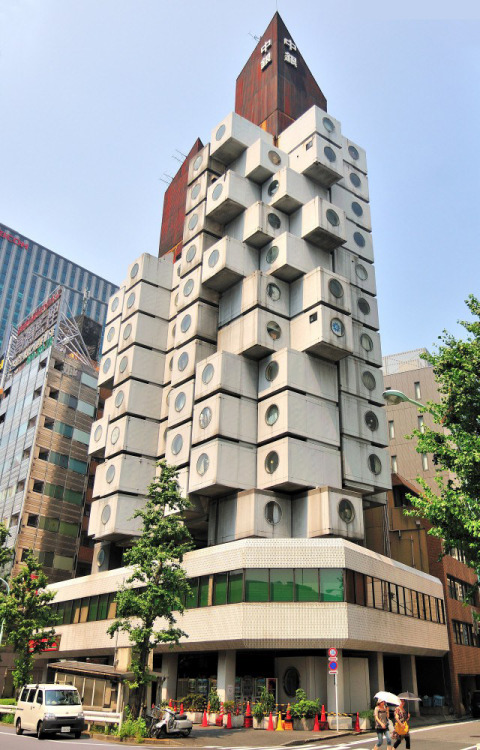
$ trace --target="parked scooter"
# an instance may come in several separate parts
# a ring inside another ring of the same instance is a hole
[[[171,707],[165,707],[162,718],[155,723],[153,721],[150,730],[150,736],[158,739],[170,735],[178,734],[186,737],[190,735],[193,725],[191,721],[187,718],[186,714],[176,713]]]

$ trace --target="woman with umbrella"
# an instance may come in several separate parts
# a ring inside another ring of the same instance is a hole
[[[402,697],[400,706],[396,706],[394,713],[394,729],[392,733],[392,738],[394,742],[393,748],[398,748],[404,738],[406,745],[406,749],[410,750],[410,737],[408,723],[410,716],[405,706],[405,701]]]
[[[387,750],[391,750],[392,746],[392,742],[388,726],[389,712],[387,705],[384,699],[379,698],[376,706],[374,710],[375,730],[377,733],[377,742],[373,750],[378,750],[383,744],[383,740],[386,739],[387,745]]]

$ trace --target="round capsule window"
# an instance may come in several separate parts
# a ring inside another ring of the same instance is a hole
[[[279,366],[276,361],[272,361],[266,366],[265,371],[265,377],[269,382],[273,382],[277,376],[279,371]]]
[[[183,446],[183,438],[181,434],[176,434],[172,441],[171,450],[173,454],[174,455],[178,455],[181,450]]]
[[[359,279],[363,281],[367,280],[368,276],[368,274],[367,269],[363,265],[358,263],[355,267],[355,271],[356,275]]]
[[[371,372],[367,371],[364,371],[361,376],[363,384],[368,390],[372,391],[375,389],[376,385],[376,381],[374,376]]]
[[[203,159],[202,155],[198,155],[195,160],[193,164],[193,169],[194,171],[198,171],[202,163]]]
[[[115,312],[118,308],[120,301],[118,297],[115,297],[112,302],[111,306],[112,312]]]
[[[270,184],[267,191],[269,196],[272,196],[278,191],[279,187],[279,181],[277,180],[273,180]]]
[[[281,225],[281,223],[280,219],[276,214],[270,213],[269,213],[267,219],[268,217],[268,222],[270,226],[274,229],[279,229]]]
[[[120,436],[120,430],[118,426],[112,430],[112,431],[110,439],[111,440],[111,444],[114,445],[116,444]]]
[[[115,476],[115,467],[112,463],[108,468],[106,472],[106,482],[110,484],[113,480]]]
[[[361,205],[357,202],[353,201],[351,205],[352,210],[354,214],[358,217],[361,217],[363,214],[363,209]]]
[[[277,301],[280,299],[281,295],[281,291],[277,284],[273,283],[268,283],[266,289],[268,297],[273,301]]]
[[[131,270],[130,274],[130,278],[133,279],[137,276],[139,269],[139,264],[137,263],[135,263]]]
[[[95,430],[94,433],[94,439],[97,443],[99,441],[102,435],[103,430],[101,425],[98,425]]]
[[[194,244],[190,245],[187,251],[186,256],[186,261],[190,263],[191,262],[192,262],[196,254],[196,245]]]
[[[218,249],[214,249],[211,253],[209,257],[208,262],[209,267],[214,268],[217,263],[219,259],[220,255]]]
[[[121,390],[119,391],[118,391],[115,397],[115,407],[119,408],[122,404],[124,399],[124,394],[122,390]]]
[[[343,322],[339,319],[337,318],[333,318],[331,322],[331,329],[334,334],[339,337],[343,337],[345,333],[345,328]]]
[[[279,407],[275,404],[271,404],[268,408],[265,414],[265,421],[267,425],[272,426],[277,422],[279,415]]]
[[[102,368],[103,372],[106,373],[109,369],[111,364],[111,360],[108,356],[107,358],[104,362]]]
[[[268,157],[271,162],[272,163],[276,166],[280,165],[281,161],[281,159],[280,155],[276,152],[272,150],[271,149],[268,153]]]
[[[278,246],[274,245],[267,250],[265,257],[266,263],[270,265],[274,263],[274,262],[277,258],[279,253],[279,249]]]
[[[335,126],[331,119],[327,117],[323,117],[322,121],[324,126],[327,131],[327,132],[331,133],[335,131]]]
[[[356,147],[352,145],[351,144],[348,148],[348,151],[352,159],[357,160],[359,159],[359,153]]]
[[[174,407],[177,412],[179,412],[184,408],[186,401],[186,395],[182,390],[181,392],[177,394],[176,399],[175,397]]]
[[[109,520],[111,516],[111,508],[108,504],[104,506],[104,507],[101,514],[101,521],[105,526]]]
[[[324,153],[327,159],[332,163],[336,161],[336,155],[334,151],[330,146],[326,146],[324,149]]]
[[[196,464],[196,470],[199,475],[202,476],[206,473],[209,467],[209,458],[206,453],[202,453],[199,457]]]
[[[365,247],[366,241],[364,236],[359,232],[355,232],[353,236],[355,243],[361,248]]]
[[[371,310],[370,306],[367,300],[363,298],[359,298],[357,303],[358,305],[359,310],[365,315],[369,315],[369,314]]]
[[[212,416],[212,411],[210,407],[206,406],[202,410],[199,416],[199,424],[201,429],[204,429],[210,424]]]
[[[264,514],[267,522],[272,525],[275,525],[279,523],[282,517],[282,510],[280,505],[275,501],[269,501],[265,506]]]
[[[191,232],[192,231],[194,230],[198,223],[198,214],[194,213],[190,218],[188,222],[188,228]]]
[[[272,474],[275,472],[278,467],[279,463],[279,457],[277,451],[272,451],[267,454],[265,461],[265,469],[267,473]]]
[[[187,297],[192,293],[194,286],[194,280],[192,279],[188,279],[184,286],[183,293],[184,296]]]
[[[327,209],[326,214],[327,221],[328,221],[330,225],[335,226],[333,227],[339,226],[340,220],[338,214],[332,209]]]
[[[344,296],[344,292],[343,287],[341,283],[336,279],[330,279],[328,285],[329,290],[332,295],[338,299]]]
[[[129,357],[125,356],[121,359],[119,366],[119,370],[122,374],[126,369],[128,364],[128,358]]]
[[[180,263],[178,263],[176,269],[176,273],[177,277],[180,277],[181,275],[181,267]]]
[[[351,501],[344,498],[339,501],[338,507],[338,514],[342,521],[347,524],[353,522],[355,515],[355,510],[353,505]]]
[[[372,432],[377,430],[379,425],[378,419],[375,413],[371,411],[367,411],[365,414],[364,419],[366,425]]]
[[[376,475],[380,474],[382,469],[382,464],[378,456],[372,453],[368,458],[368,466],[371,472]]]
[[[132,325],[129,323],[128,323],[125,328],[123,332],[123,338],[124,340],[128,339],[131,334],[132,330]]]
[[[220,141],[223,137],[226,131],[226,126],[227,125],[223,124],[217,129],[215,137],[217,141]]]
[[[104,564],[106,556],[105,549],[103,548],[102,547],[98,553],[97,560],[97,566],[100,567]]]
[[[191,198],[194,200],[197,198],[200,193],[201,189],[201,185],[202,184],[198,183],[192,188],[191,194]]]
[[[223,191],[223,184],[219,183],[214,188],[212,192],[212,198],[213,200],[217,200],[221,195]]]
[[[172,371],[173,367],[173,363],[174,359],[173,356],[172,356],[169,361],[168,366],[169,371]]]
[[[360,342],[363,349],[368,352],[372,351],[373,347],[373,341],[369,335],[367,334],[362,334],[360,338]]]
[[[188,354],[187,352],[183,352],[180,356],[178,362],[178,370],[180,371],[184,371],[188,364],[189,359]]]
[[[115,327],[112,326],[109,330],[107,334],[107,341],[110,342],[111,342],[114,337],[115,333]]]
[[[135,293],[132,292],[129,296],[127,300],[127,308],[130,309],[133,305],[135,301]]]
[[[276,340],[280,339],[281,335],[281,329],[279,325],[274,321],[269,321],[266,326],[268,335],[274,340]]]
[[[180,326],[182,333],[186,333],[189,329],[190,328],[192,319],[190,314],[188,314],[183,317]]]
[[[171,393],[171,390],[169,390],[166,396],[166,405],[169,406]]]
[[[350,181],[353,186],[357,188],[361,187],[361,181],[359,176],[355,173],[351,173],[350,176]]]
[[[174,303],[175,307],[178,307],[179,299],[179,293],[177,292],[174,299]]]
[[[208,363],[204,368],[202,372],[202,382],[206,385],[212,380],[214,373],[214,366],[210,363]]]

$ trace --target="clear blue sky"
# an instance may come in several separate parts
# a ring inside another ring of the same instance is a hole
[[[163,173],[174,174],[179,165],[171,156],[187,152],[198,135],[207,143],[212,127],[234,108],[235,79],[256,44],[249,34],[262,34],[276,8],[275,0],[184,0],[0,0],[0,221],[116,283],[123,279],[128,263],[141,252],[157,253],[164,190]],[[431,345],[444,327],[457,333],[456,321],[465,315],[464,299],[470,292],[478,293],[480,273],[479,212],[480,147],[479,142],[480,2],[338,0],[330,4],[319,0],[278,0],[278,9],[327,98],[329,111],[342,122],[343,132],[367,149],[383,348],[385,354]]]

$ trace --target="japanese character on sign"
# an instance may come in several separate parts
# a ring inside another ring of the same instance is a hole
[[[272,60],[271,56],[271,52],[269,52],[262,58],[261,63],[261,70],[263,70]]]
[[[284,38],[284,45],[289,47],[290,52],[293,51],[297,51],[297,48],[295,43],[290,39]]]
[[[263,56],[264,55],[268,52],[268,49],[272,46],[272,42],[270,38],[269,40],[267,40],[261,48],[261,52]]]
[[[297,58],[287,51],[285,51],[284,60],[295,67],[297,67]]]

